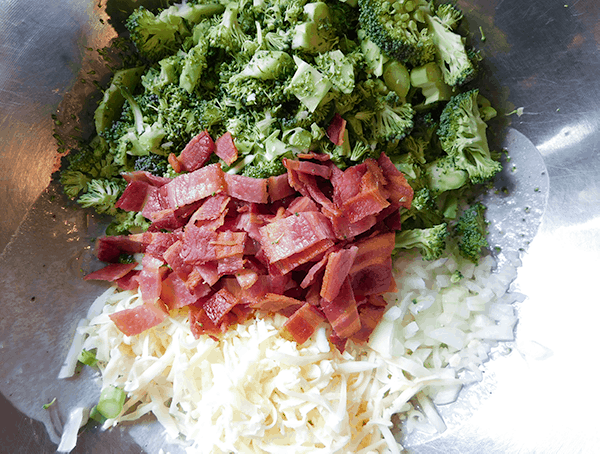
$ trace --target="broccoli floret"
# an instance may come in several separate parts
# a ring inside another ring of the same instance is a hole
[[[355,81],[354,66],[351,60],[347,57],[339,50],[333,50],[315,57],[315,62],[317,67],[324,76],[328,78],[333,85],[333,87],[343,93],[348,95],[352,93],[355,87]]]
[[[448,156],[445,156],[429,163],[425,167],[427,179],[427,186],[436,194],[440,194],[447,191],[458,189],[469,184],[469,176],[467,171],[457,167],[454,159]]]
[[[398,96],[394,93],[390,93],[386,98],[386,102],[382,103],[380,108],[375,115],[375,127],[374,134],[376,139],[382,143],[393,142],[397,143],[408,135],[414,126],[413,119],[414,111],[411,105],[407,103],[399,103]]]
[[[485,218],[485,213],[486,207],[481,203],[476,203],[467,209],[460,217],[453,229],[458,238],[458,248],[461,255],[476,264],[477,264],[483,253],[483,250],[489,246],[487,239],[488,229],[488,223]]]
[[[286,92],[293,94],[310,112],[314,112],[332,87],[331,81],[314,67],[296,56],[293,56],[294,60],[297,66],[297,70],[292,78],[290,83],[286,88]]]
[[[254,164],[248,165],[242,170],[242,175],[255,178],[267,178],[271,176],[275,176],[279,175],[284,174],[287,170],[283,164],[281,159],[277,159],[269,162],[264,161]]]
[[[482,119],[478,109],[478,89],[462,93],[453,97],[448,103],[441,114],[438,134],[442,148],[454,161],[457,168],[467,171],[470,179],[474,184],[481,183],[491,179],[501,170],[501,164],[493,159],[490,152],[486,135],[487,124]]]
[[[207,58],[209,47],[208,41],[202,38],[199,43],[188,51],[183,61],[183,64],[179,80],[179,84],[181,88],[185,89],[188,93],[192,93],[195,89],[199,81],[208,65]]]
[[[401,100],[405,100],[411,87],[411,77],[406,66],[400,62],[395,60],[391,60],[384,65],[382,77],[386,86],[398,96]]]
[[[133,211],[129,212],[117,209],[112,222],[109,225],[106,230],[106,234],[111,236],[120,235],[124,235],[144,232],[149,228],[150,223],[141,213]]]
[[[441,257],[445,249],[446,245],[445,239],[448,235],[447,224],[443,223],[426,229],[418,229],[404,230],[396,232],[395,247],[396,252],[400,249],[408,249],[417,248],[425,260],[435,260]]]
[[[434,62],[430,62],[425,65],[413,69],[410,74],[410,81],[413,86],[421,89],[422,94],[425,98],[424,105],[428,105],[441,101],[449,101],[454,93],[454,89],[446,83],[440,67]]]
[[[251,59],[241,72],[234,76],[234,80],[255,79],[264,80],[285,79],[293,73],[294,67],[294,62],[288,53],[281,51],[273,51],[259,50],[253,55]]]
[[[293,29],[291,47],[296,50],[312,54],[320,54],[331,50],[337,43],[339,39],[333,25],[328,5],[323,2],[315,2],[306,4],[303,9],[308,21],[297,24]]]
[[[402,62],[407,62],[413,66],[419,66],[435,59],[435,49],[433,39],[426,26],[426,22],[431,13],[431,6],[428,0],[412,0],[404,2],[390,2],[386,0],[358,0],[360,12],[359,18],[361,26],[366,32],[372,41],[376,44],[388,55]]]
[[[165,174],[169,169],[169,165],[166,157],[161,155],[150,153],[150,154],[143,156],[136,157],[134,164],[134,169],[137,171],[146,171],[155,175],[161,176]]]
[[[458,11],[449,6],[442,10],[442,18],[437,15],[427,15],[428,27],[434,44],[436,49],[436,61],[443,74],[445,82],[451,86],[458,86],[463,85],[473,79],[476,74],[476,68],[473,63],[465,46],[465,41],[463,37],[453,31],[451,25],[455,25],[456,18],[447,12],[450,11]]]
[[[252,38],[244,32],[238,20],[238,9],[232,5],[228,5],[223,14],[220,22],[211,28],[209,34],[208,38],[211,46],[222,49],[232,54],[240,51],[246,43],[252,42]]]
[[[182,17],[164,11],[164,14],[157,15],[140,5],[129,17],[125,23],[126,28],[129,30],[131,39],[138,50],[141,56],[151,61],[157,61],[177,52],[186,37],[191,36],[191,32],[187,27]]]
[[[113,216],[116,212],[115,204],[121,195],[126,185],[125,180],[92,179],[87,186],[87,192],[80,196],[77,202],[85,208],[92,207],[99,213],[105,213]]]
[[[97,178],[108,179],[118,176],[121,170],[125,170],[114,162],[113,157],[109,152],[108,146],[105,140],[97,136],[89,143],[83,146],[78,150],[72,152],[68,157],[68,167],[61,174],[60,181],[67,196],[71,198],[77,197],[81,191],[85,192],[90,181]]]

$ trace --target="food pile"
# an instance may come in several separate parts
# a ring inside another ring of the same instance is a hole
[[[418,292],[457,286],[459,298],[475,297],[482,284],[460,287],[471,279],[485,281],[491,272],[484,207],[475,197],[502,167],[488,145],[485,128],[496,112],[473,84],[481,57],[458,31],[463,14],[454,6],[421,0],[374,0],[309,2],[305,0],[224,1],[189,1],[154,12],[139,6],[125,23],[135,53],[126,66],[116,71],[94,115],[96,135],[70,154],[60,179],[66,194],[85,206],[114,217],[104,236],[97,240],[96,254],[107,266],[85,277],[113,282],[112,294],[101,300],[77,333],[86,339],[78,359],[100,368],[106,397],[91,414],[108,425],[152,411],[174,439],[182,436],[194,445],[191,452],[272,451],[279,446],[295,447],[293,452],[399,450],[390,433],[392,414],[413,409],[409,401],[419,392],[419,404],[429,409],[436,382],[460,386],[456,373],[466,367],[477,368],[488,350],[482,346],[478,358],[456,356],[475,339],[506,339],[515,321],[511,319],[493,334],[498,319],[469,321],[474,312],[486,313],[489,302],[503,296],[506,286],[471,301],[471,307],[446,313],[448,300],[428,294],[424,303]],[[421,310],[441,310],[444,329],[425,329],[415,318]],[[399,264],[424,263],[417,289],[406,279]],[[248,372],[223,387],[217,383],[231,364]],[[256,389],[240,391],[240,384],[261,370]],[[212,442],[201,446],[199,427],[207,424]],[[224,406],[210,407],[217,392],[229,403]],[[189,396],[213,409],[204,415]],[[426,372],[432,357],[435,374]],[[291,434],[300,424],[307,431]],[[234,421],[246,421],[238,432]],[[323,424],[334,430],[327,438]]]

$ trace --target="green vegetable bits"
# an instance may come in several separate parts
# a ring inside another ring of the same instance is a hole
[[[476,88],[462,88],[476,77],[480,57],[458,31],[463,14],[455,6],[423,0],[365,0],[349,1],[267,0],[251,2],[217,0],[211,3],[191,0],[184,5],[175,3],[161,10],[136,9],[125,23],[129,38],[138,53],[134,65],[116,70],[95,114],[96,136],[72,152],[60,178],[66,194],[83,205],[114,217],[107,234],[123,234],[144,231],[150,223],[138,213],[125,213],[114,206],[125,187],[120,173],[142,169],[159,176],[176,177],[166,158],[173,152],[177,157],[191,138],[206,129],[214,139],[229,131],[234,139],[239,159],[230,165],[220,163],[226,171],[262,179],[286,172],[281,158],[292,158],[301,152],[326,153],[342,169],[386,152],[416,192],[412,209],[401,211],[403,232],[398,238],[397,249],[418,248],[431,260],[442,255],[446,239],[466,235],[455,227],[473,188],[492,179],[501,168],[487,142],[486,127],[497,112]],[[343,140],[333,143],[327,135],[328,125],[339,116],[344,120]],[[482,248],[474,246],[466,254],[475,261]]]

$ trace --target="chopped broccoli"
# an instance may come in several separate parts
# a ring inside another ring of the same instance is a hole
[[[91,177],[79,171],[73,170],[66,170],[61,173],[60,181],[63,186],[63,190],[68,197],[73,198],[77,197],[81,191],[85,191],[87,188],[87,184],[91,181]]]
[[[328,5],[323,2],[308,3],[304,7],[304,12],[308,19],[307,21],[297,24],[292,32],[292,38],[291,47],[293,49],[312,54],[321,54],[331,49],[338,41],[337,35],[333,26]]]
[[[150,223],[141,213],[133,211],[127,212],[120,209],[117,209],[113,219],[107,228],[105,233],[111,236],[122,235],[145,232],[149,228]]]
[[[453,88],[445,82],[442,71],[438,65],[434,62],[430,62],[423,66],[413,68],[410,74],[410,79],[412,86],[416,87],[421,89],[422,94],[425,98],[424,105],[428,105],[441,101],[449,101],[454,93]]]
[[[486,135],[487,124],[482,119],[478,109],[478,90],[474,89],[454,96],[448,103],[441,114],[438,134],[442,148],[454,161],[458,169],[466,170],[471,181],[476,184],[491,180],[501,169],[501,164],[493,160],[490,152]]]
[[[394,93],[390,93],[386,98],[386,102],[382,103],[381,107],[375,114],[375,127],[374,134],[376,139],[381,142],[398,142],[407,136],[414,126],[413,119],[414,111],[411,105],[407,103],[400,103],[398,96]]]
[[[138,171],[146,171],[155,175],[161,176],[168,172],[169,166],[167,161],[164,156],[151,153],[150,154],[143,156],[136,157],[134,164],[134,169]]]
[[[256,164],[251,164],[245,167],[242,172],[242,175],[255,178],[267,178],[271,176],[275,176],[279,175],[284,174],[287,170],[283,164],[281,159],[277,159],[269,162],[264,161]]]
[[[131,39],[135,45],[141,56],[151,61],[157,61],[170,55],[176,53],[181,46],[185,38],[191,35],[190,31],[187,27],[182,17],[167,12],[157,15],[142,6],[140,6],[131,14],[125,23],[126,28],[129,30]]]
[[[431,6],[428,0],[413,0],[393,3],[386,0],[358,0],[360,11],[360,24],[372,41],[376,44],[388,55],[402,62],[407,62],[413,66],[419,66],[434,60],[435,50],[433,39],[426,26],[426,20],[431,14]]]
[[[251,37],[244,32],[238,20],[238,9],[230,3],[225,10],[219,23],[210,29],[208,38],[211,46],[223,49],[227,52],[232,53],[238,52],[243,48],[245,44],[252,41]]]
[[[408,249],[417,248],[425,260],[434,260],[440,258],[445,250],[446,244],[445,240],[448,235],[447,224],[443,223],[426,229],[416,229],[404,230],[396,232],[395,250],[402,249]]]
[[[117,180],[96,179],[89,181],[87,188],[87,192],[80,196],[77,202],[85,208],[92,207],[99,213],[105,213],[111,215],[116,214],[115,204],[120,197],[126,185],[125,180]]]
[[[314,67],[309,64],[298,57],[294,56],[294,60],[297,66],[297,69],[290,83],[286,89],[287,92],[293,94],[310,112],[314,112],[331,88],[332,84],[329,79],[320,72]]]
[[[488,229],[488,224],[485,218],[485,213],[486,207],[481,203],[476,203],[463,212],[453,229],[459,239],[458,248],[461,255],[466,258],[477,264],[485,248],[489,246],[487,239]]]
[[[198,84],[200,79],[208,65],[207,58],[209,44],[207,40],[203,39],[188,51],[183,61],[183,64],[179,80],[179,85],[189,93],[193,92]]]
[[[459,21],[462,16],[460,12],[450,5],[443,5],[445,8],[438,8],[437,15],[428,15],[427,18],[429,30],[436,49],[436,61],[443,74],[445,82],[451,86],[458,86],[463,85],[471,80],[475,77],[477,70],[470,57],[463,37],[453,31],[452,27]],[[456,12],[453,16],[452,12]]]

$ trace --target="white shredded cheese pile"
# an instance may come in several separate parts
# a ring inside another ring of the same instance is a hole
[[[100,315],[93,316],[77,330],[86,336],[83,349],[97,349],[103,387],[111,385],[124,389],[128,397],[121,415],[104,423],[106,427],[153,413],[171,438],[188,441],[188,454],[203,453],[398,453],[403,449],[393,436],[392,414],[400,413],[408,430],[433,428],[440,432],[446,428],[433,405],[454,401],[464,382],[480,378],[480,367],[497,341],[512,339],[516,318],[511,304],[518,296],[505,292],[516,273],[517,260],[504,266],[501,273],[492,273],[493,259],[487,256],[477,267],[461,259],[447,258],[428,263],[411,254],[406,254],[395,265],[399,293],[388,295],[389,307],[367,346],[360,347],[349,344],[343,355],[328,343],[324,327],[301,347],[281,337],[277,332],[284,320],[281,315],[271,319],[254,319],[230,329],[218,342],[207,336],[195,339],[190,330],[185,309],[162,324],[137,336],[124,336],[109,318],[109,314],[142,303],[140,295],[130,291],[111,294]]]

